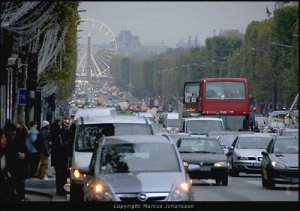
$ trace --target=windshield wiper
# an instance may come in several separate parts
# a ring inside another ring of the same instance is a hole
[[[216,154],[216,152],[208,151],[193,151],[196,153],[205,153]]]
[[[180,153],[195,153],[192,151],[180,151]]]

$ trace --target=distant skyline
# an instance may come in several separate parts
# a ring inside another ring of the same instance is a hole
[[[193,41],[196,35],[201,46],[205,44],[205,39],[214,35],[218,35],[220,31],[232,29],[244,33],[248,25],[253,21],[261,21],[269,18],[266,10],[267,6],[272,15],[272,18],[275,5],[275,1],[268,1],[232,2],[221,1],[217,2],[201,1],[192,1],[188,2],[184,1],[164,2],[155,1],[117,2],[106,2],[100,1],[86,2],[84,1],[80,3],[78,10],[87,10],[79,13],[82,19],[94,19],[103,22],[113,33],[117,37],[122,30],[129,30],[133,36],[138,36],[141,43],[163,43],[168,46],[174,48],[181,39],[187,42],[190,35]],[[91,35],[93,44],[99,44],[103,42],[104,31],[94,30],[90,25],[89,28],[85,28],[81,24],[79,28],[85,30],[79,33],[79,43],[87,43],[88,31]]]

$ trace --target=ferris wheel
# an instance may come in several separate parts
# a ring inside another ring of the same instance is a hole
[[[78,41],[78,58],[76,74],[78,76],[100,77],[104,75],[109,76],[110,74],[110,67],[112,59],[117,53],[117,42],[114,34],[110,28],[105,24],[99,20],[91,19],[81,19],[81,23],[78,27],[79,34],[80,38]]]

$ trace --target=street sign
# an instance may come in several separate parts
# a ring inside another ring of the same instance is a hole
[[[25,88],[19,88],[19,105],[26,105],[27,103],[27,89]]]

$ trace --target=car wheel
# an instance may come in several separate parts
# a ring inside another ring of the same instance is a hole
[[[222,180],[222,184],[223,186],[227,186],[228,184],[228,176],[225,176]]]
[[[267,174],[267,172],[264,173],[263,169],[262,172],[262,186],[269,189],[274,189],[275,187],[275,183],[271,181]],[[266,177],[268,179],[265,179],[265,175]]]
[[[233,177],[238,177],[239,176],[239,172],[237,168],[235,168],[235,167],[232,163],[232,169],[231,173]]]
[[[215,179],[217,185],[218,183],[218,186],[221,182],[221,179],[219,178],[220,179]]]
[[[75,185],[71,185],[70,188],[70,201],[74,201],[78,202],[79,201],[83,201],[83,191],[81,187],[82,186]]]

